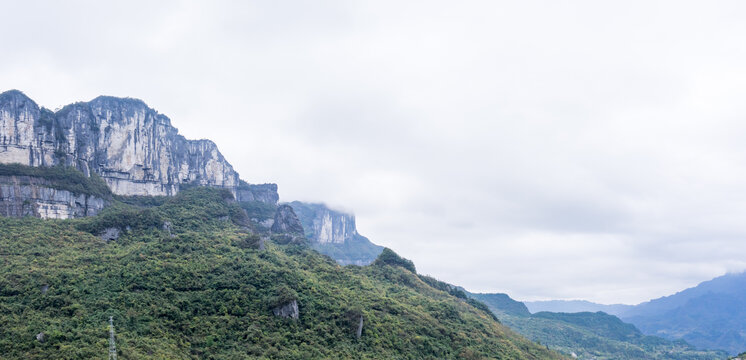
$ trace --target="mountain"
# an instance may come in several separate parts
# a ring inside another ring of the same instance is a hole
[[[746,272],[736,274],[727,274],[669,296],[663,297],[639,304],[625,314],[623,318],[639,327],[643,332],[672,339],[681,338],[700,348],[723,349],[734,355],[746,349],[746,281]]]
[[[149,107],[142,100],[101,96],[87,102],[80,102],[68,105],[56,112],[40,107],[20,91],[12,90],[0,94],[0,164],[18,164],[35,167],[66,166],[76,168],[87,176],[94,173],[101,177],[115,195],[175,195],[181,187],[197,185],[228,188],[238,200],[277,199],[274,194],[254,194],[254,189],[265,193],[269,188],[255,188],[240,182],[239,175],[225,159],[213,142],[208,140],[188,140],[181,136],[168,118]]]
[[[316,204],[280,204],[276,184],[252,185],[242,181],[210,140],[185,140],[166,118],[139,100],[105,97],[69,105],[56,112],[41,108],[19,91],[0,93],[0,272],[0,358],[48,359],[97,358],[105,356],[112,335],[120,358],[217,359],[253,358],[272,359],[319,359],[324,358],[409,359],[558,359],[562,356],[526,339],[500,324],[484,303],[468,298],[456,287],[416,273],[415,265],[389,249],[381,249],[356,232],[354,217]],[[344,267],[312,249],[309,245],[335,253],[339,262],[373,264]]]
[[[297,214],[305,230],[305,236],[310,240],[312,247],[318,251],[331,257],[343,265],[367,265],[374,261],[382,251],[383,247],[373,244],[368,239],[357,232],[354,215],[329,209],[326,205],[294,201],[289,204]]]
[[[566,312],[601,311],[618,316],[625,321],[634,324],[645,334],[660,336],[671,340],[682,339],[701,349],[721,349],[735,355],[746,348],[746,278],[746,273],[724,275],[672,295],[655,299],[636,305],[604,305],[583,301],[559,301],[525,302],[531,311],[557,311]]]
[[[415,272],[413,264],[387,248],[372,265],[342,267],[302,243],[279,244],[272,238],[265,242],[246,228],[248,218],[229,190],[195,186],[170,197],[132,197],[125,203],[116,199],[96,216],[54,221],[32,218],[0,218],[0,273],[0,359],[105,358],[109,347],[109,316],[113,317],[116,348],[120,359],[237,359],[242,358],[279,359],[561,359],[560,355],[529,341],[500,324],[482,303],[451,294],[449,286]],[[119,236],[108,241],[97,236],[104,229],[117,229]],[[293,221],[287,206],[282,212],[291,220],[278,218],[276,222]],[[296,231],[291,223],[283,228]]]
[[[605,313],[621,317],[634,307],[633,305],[617,304],[608,305],[595,303],[583,300],[550,300],[546,301],[525,301],[524,303],[528,308],[530,312],[535,313],[544,311],[551,312],[562,312],[566,313],[585,312],[605,312]]]
[[[515,300],[506,294],[498,293],[469,293],[469,296],[483,302],[493,310],[493,312],[506,315],[525,316],[530,316],[531,314],[525,304]]]
[[[496,315],[501,322],[519,333],[552,349],[580,359],[724,359],[728,356],[723,352],[697,350],[683,340],[674,341],[655,336],[646,336],[633,325],[622,321],[618,317],[601,312],[583,312],[569,313],[544,311],[531,314],[523,303],[514,300],[505,294],[470,294],[469,296],[484,302]]]
[[[55,112],[40,107],[20,91],[12,90],[0,94],[0,216],[32,216],[61,219],[95,215],[110,203],[113,196],[152,196],[175,195],[180,189],[192,186],[209,186],[227,188],[251,215],[252,229],[269,237],[279,198],[277,184],[250,184],[242,180],[212,142],[208,140],[188,140],[181,136],[168,118],[149,107],[142,100],[101,96],[89,102],[80,102],[66,106]],[[308,238],[315,249],[330,256],[342,264],[366,265],[374,260],[383,249],[357,233],[354,216],[329,209],[325,205],[294,202],[292,207],[308,231],[299,233]],[[76,174],[67,167],[84,173],[79,182],[98,182],[102,192],[82,191],[93,185],[80,186],[76,189],[60,186],[60,178],[68,179]]]

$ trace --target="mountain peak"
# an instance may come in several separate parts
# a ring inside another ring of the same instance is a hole
[[[112,96],[102,95],[95,98],[88,103],[98,106],[111,107],[142,107],[153,110],[142,100],[136,98],[124,97],[118,97]]]
[[[29,103],[33,104],[33,106],[38,108],[38,105],[30,98],[20,90],[13,89],[0,93],[0,105],[6,103],[14,102],[17,103]]]

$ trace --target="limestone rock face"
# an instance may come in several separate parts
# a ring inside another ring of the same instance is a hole
[[[76,194],[66,190],[55,189],[52,183],[48,180],[31,176],[0,176],[0,215],[7,217],[14,217],[33,216],[42,218],[63,219],[97,215],[106,205],[106,200],[94,196],[83,194]]]
[[[331,243],[334,244],[341,244],[359,235],[356,228],[354,215],[332,210],[322,204],[311,204],[298,202],[294,202],[290,204],[296,212],[304,218],[304,227],[308,233],[309,237],[315,242],[323,244]]]
[[[116,195],[175,195],[183,183],[229,188],[237,198],[241,196],[267,202],[277,202],[277,187],[273,184],[247,186],[239,193],[239,175],[224,158],[214,143],[208,140],[187,140],[172,126],[169,118],[148,107],[144,102],[136,99],[101,96],[89,102],[81,102],[69,105],[56,112],[42,108],[19,91],[13,90],[0,94],[0,163],[18,163],[30,166],[51,166],[59,164],[76,167],[87,175],[94,171],[103,178]]]
[[[331,257],[343,265],[367,265],[374,261],[384,248],[374,244],[365,237],[359,234],[356,228],[354,215],[330,209],[324,204],[307,203],[295,201],[290,204],[298,216],[305,231],[305,236],[310,242],[312,247],[318,251]]]
[[[299,310],[297,300],[293,300],[289,302],[280,306],[278,306],[273,309],[273,313],[275,316],[293,319],[299,319]]]
[[[241,183],[236,191],[236,200],[248,202],[255,201],[276,205],[279,200],[278,189],[276,184],[257,184],[259,185]]]
[[[302,235],[304,231],[300,221],[291,206],[284,204],[279,206],[278,206],[271,229],[272,233],[300,234]]]

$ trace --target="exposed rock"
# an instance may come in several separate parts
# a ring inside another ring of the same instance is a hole
[[[135,99],[101,96],[89,102],[81,102],[69,105],[56,112],[42,108],[19,91],[13,90],[0,94],[0,163],[16,163],[32,166],[51,166],[59,164],[76,167],[87,175],[94,171],[103,178],[115,194],[126,195],[175,195],[183,183],[229,188],[236,197],[239,186],[239,176],[218,150],[216,145],[208,140],[187,140],[172,126],[169,118],[148,107],[143,101]],[[240,196],[266,202],[277,203],[277,185],[269,184],[252,186],[247,184],[240,191]]]
[[[104,230],[99,236],[101,239],[107,242],[112,241],[114,241],[118,239],[120,235],[120,230],[117,228],[112,227]]]
[[[356,338],[359,339],[361,338],[363,327],[363,317],[361,314],[359,318],[359,324],[356,333]]]
[[[34,216],[43,218],[64,219],[96,215],[107,205],[105,200],[94,196],[83,194],[76,194],[66,190],[55,189],[53,183],[46,179],[30,176],[0,176],[0,215],[10,217]]]
[[[341,244],[360,234],[356,231],[355,218],[353,215],[329,209],[325,204],[315,204],[296,202],[289,203],[299,216],[305,217],[304,226],[309,236],[314,242]]]
[[[278,206],[276,211],[274,221],[270,230],[274,233],[283,234],[298,234],[302,235],[304,231],[300,221],[291,206],[285,204]]]
[[[42,332],[41,332],[37,334],[36,335],[35,337],[38,342],[43,343],[45,340],[45,334]]]
[[[318,251],[333,257],[340,265],[367,265],[374,261],[384,248],[371,243],[368,239],[357,232],[354,215],[332,210],[323,204],[304,203],[296,201],[290,203],[298,217],[305,231],[305,237],[310,240],[311,246]]]
[[[273,309],[273,313],[275,316],[294,319],[299,319],[299,310],[297,300],[292,300],[292,301],[276,307]]]
[[[242,183],[236,190],[236,201],[257,201],[270,204],[274,204],[276,205],[279,200],[278,189],[276,184],[261,184],[257,185],[251,184]]]
[[[166,220],[163,224],[162,229],[167,232],[168,236],[172,238],[173,238],[176,236],[172,234],[172,226],[171,222],[167,221]]]

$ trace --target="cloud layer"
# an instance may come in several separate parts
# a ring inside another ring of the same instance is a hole
[[[595,301],[633,303],[668,294],[729,271],[746,270],[746,148],[744,142],[746,107],[746,2],[628,1],[624,3],[528,1],[515,2],[473,1],[372,2],[344,1],[198,2],[33,2],[4,4],[3,54],[0,58],[0,91],[18,87],[42,105],[52,108],[102,94],[138,97],[171,118],[187,138],[212,138],[246,181],[279,183],[282,200],[322,201],[356,213],[360,232],[414,260],[420,271],[476,291],[504,291],[519,299],[582,298]]]

